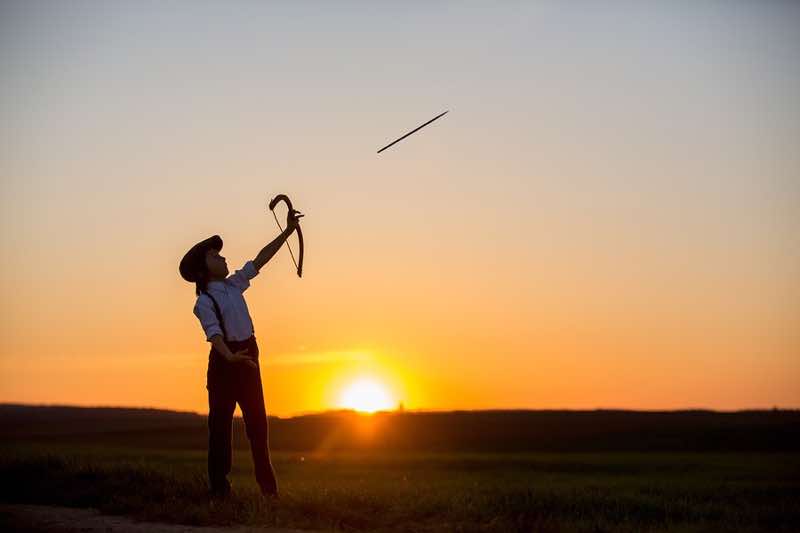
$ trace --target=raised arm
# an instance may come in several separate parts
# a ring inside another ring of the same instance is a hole
[[[294,231],[297,226],[295,225],[288,225],[287,228],[272,241],[263,248],[261,250],[253,260],[254,265],[258,271],[273,257]]]

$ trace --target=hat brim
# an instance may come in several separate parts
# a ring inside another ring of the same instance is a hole
[[[223,246],[223,241],[219,235],[215,235],[196,244],[185,254],[180,263],[179,267],[179,271],[184,280],[191,282],[196,282],[200,273],[205,270],[205,255],[208,250],[215,250],[220,251]]]

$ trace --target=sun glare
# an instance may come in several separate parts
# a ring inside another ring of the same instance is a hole
[[[393,407],[393,403],[385,387],[377,381],[370,379],[361,379],[350,384],[342,391],[340,398],[340,406],[347,409],[351,409],[362,412],[372,413],[377,411],[390,409]]]

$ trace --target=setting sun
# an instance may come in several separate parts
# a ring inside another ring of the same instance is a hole
[[[363,412],[374,412],[392,408],[393,402],[384,385],[372,379],[360,379],[349,384],[342,392],[339,403],[341,407]]]

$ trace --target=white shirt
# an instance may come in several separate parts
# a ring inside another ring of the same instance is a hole
[[[226,329],[224,334],[216,315],[214,306],[208,295],[204,294],[199,295],[194,307],[194,313],[198,318],[208,341],[215,335],[222,335],[225,340],[240,341],[248,339],[254,332],[252,321],[242,293],[250,286],[249,280],[259,274],[252,261],[247,261],[242,268],[231,275],[223,281],[209,281],[206,291],[213,296],[219,306]]]

